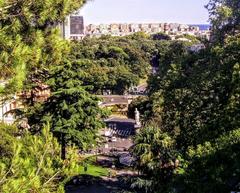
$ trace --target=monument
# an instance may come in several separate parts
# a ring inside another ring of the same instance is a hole
[[[135,128],[140,128],[141,126],[140,118],[140,114],[137,108],[135,110]]]

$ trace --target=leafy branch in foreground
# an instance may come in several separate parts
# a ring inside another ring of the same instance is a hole
[[[63,183],[64,180],[67,176],[76,175],[77,169],[76,159],[73,159],[73,151],[71,157],[68,157],[68,162],[63,162],[59,155],[60,146],[49,130],[49,125],[44,127],[41,134],[33,136],[28,131],[19,136],[19,131],[13,126],[9,126],[2,124],[0,126],[1,131],[0,135],[1,141],[0,146],[1,150],[0,155],[0,192],[16,193],[14,192],[25,193],[32,192],[43,193],[64,192]]]

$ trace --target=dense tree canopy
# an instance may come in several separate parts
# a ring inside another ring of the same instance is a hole
[[[140,39],[141,43],[139,40],[131,39],[133,37],[113,37],[105,36],[100,38],[96,38],[86,39],[81,42],[77,42],[72,45],[72,50],[73,60],[80,60],[85,59],[84,71],[87,73],[87,78],[83,80],[86,85],[90,84],[94,86],[93,92],[101,94],[103,90],[110,90],[117,94],[121,94],[128,90],[132,86],[138,85],[140,79],[146,77],[150,70],[151,65],[150,62],[151,53],[154,48],[154,43],[147,39]],[[145,44],[146,48],[143,47]]]
[[[96,65],[92,68],[87,66],[86,70],[93,79],[93,80],[97,78],[97,76],[92,76],[92,72],[98,73],[98,77],[99,77],[99,73],[103,74],[100,77],[105,77],[104,81],[100,87],[95,86],[95,90],[109,89],[117,93],[122,93],[132,86],[136,86],[141,78],[145,78],[149,71],[151,66],[150,62],[150,58],[152,55],[152,50],[154,50],[154,42],[152,42],[146,38],[144,40],[141,36],[140,39],[137,34],[136,36],[124,37],[105,37],[94,39],[88,39],[84,40],[81,44],[77,43],[74,48],[74,55],[76,55],[76,59],[79,59],[83,57],[89,59],[89,63],[93,63]],[[92,81],[92,85],[98,84],[100,83],[96,81]],[[93,68],[96,66],[98,67],[98,71]]]
[[[149,90],[148,103],[145,98],[142,104],[137,103],[144,116],[144,111],[148,112],[144,118],[148,126],[150,119],[159,126],[160,130],[168,135],[175,144],[174,149],[181,158],[179,166],[173,170],[173,174],[168,183],[165,184],[165,192],[197,192],[201,193],[210,192],[214,193],[220,192],[224,193],[239,189],[240,178],[239,177],[239,154],[240,102],[240,86],[239,82],[240,78],[239,57],[240,59],[239,29],[240,23],[239,18],[239,1],[230,0],[226,1],[211,0],[208,6],[213,27],[213,36],[214,44],[206,45],[206,49],[194,53],[188,51],[187,47],[180,43],[175,43],[170,46],[168,50],[162,52],[159,58],[159,69],[158,73],[149,79]],[[150,149],[143,152],[138,152],[137,156],[141,161],[141,156],[151,154]],[[139,136],[142,140],[146,139],[145,133],[145,129],[140,132]],[[159,176],[154,178],[160,184],[163,182],[158,177],[166,175],[158,172]],[[150,179],[154,176],[145,172],[148,177],[145,176],[144,179]],[[152,135],[149,140],[149,146],[155,138]],[[151,192],[161,192],[158,187]],[[159,158],[159,155],[155,155],[153,160]],[[137,144],[141,145],[140,140],[136,140]],[[145,168],[148,168],[148,164],[145,164]]]
[[[113,93],[120,94],[127,92],[130,87],[138,85],[141,79],[147,79],[145,78],[152,73],[152,66],[159,67],[159,59],[163,60],[162,56],[166,51],[170,54],[165,56],[165,60],[172,60],[171,49],[179,44],[179,49],[183,44],[186,47],[196,42],[194,41],[189,42],[173,41],[167,38],[157,38],[158,34],[150,36],[140,32],[135,34],[123,37],[117,37],[105,36],[98,38],[87,38],[80,42],[72,43],[72,56],[71,58],[74,62],[79,60],[84,63],[83,69],[87,75],[83,81],[85,85],[93,85],[93,92],[100,94],[105,90],[111,90]],[[177,55],[181,50],[175,49]]]

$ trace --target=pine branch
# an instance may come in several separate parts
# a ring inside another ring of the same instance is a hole
[[[11,2],[13,3],[4,7],[0,8],[0,13],[2,13],[2,12],[11,8],[16,5],[18,5],[16,4],[20,1],[14,1],[16,2]]]
[[[56,173],[43,184],[43,188],[44,187],[54,179],[60,172],[61,171],[57,171]]]

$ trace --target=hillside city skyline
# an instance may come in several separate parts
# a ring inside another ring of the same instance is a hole
[[[101,25],[92,24],[86,25],[84,16],[82,16],[80,10],[66,17],[64,24],[61,28],[62,33],[64,38],[74,40],[78,40],[82,39],[86,36],[93,37],[99,37],[103,35],[124,36],[132,34],[138,32],[143,32],[149,34],[164,33],[170,35],[171,39],[174,39],[180,35],[190,35],[194,36],[203,37],[209,39],[210,33],[209,28],[211,26],[205,25],[200,26],[196,25],[189,25],[177,23],[122,23],[100,24]]]

